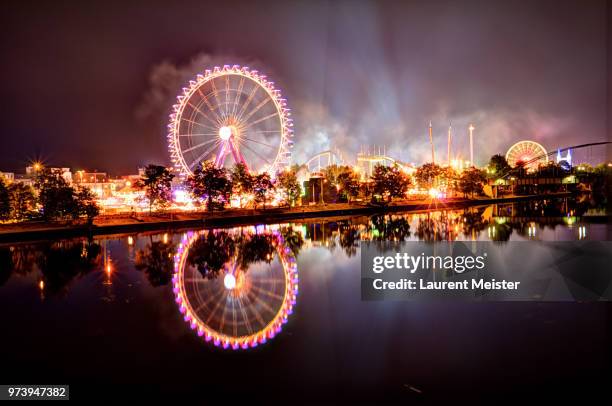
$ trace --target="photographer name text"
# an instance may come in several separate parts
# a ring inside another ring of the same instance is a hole
[[[374,256],[372,263],[372,271],[377,275],[389,270],[402,271],[409,276],[416,276],[424,272],[439,271],[447,271],[457,274],[472,271],[483,271],[486,266],[487,253],[476,256],[469,255],[457,256],[442,256],[419,254],[421,255],[410,255],[406,253],[398,253],[390,256]],[[433,281],[426,278],[418,278],[412,279],[404,278],[394,281],[389,281],[378,277],[372,280],[374,290],[517,290],[521,282],[515,281],[475,278],[458,281]]]

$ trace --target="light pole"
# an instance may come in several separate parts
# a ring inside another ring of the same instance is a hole
[[[433,143],[432,124],[430,119],[429,126],[429,137],[431,148],[432,163],[436,164],[435,163],[434,147]]]
[[[451,144],[452,138],[451,131],[452,129],[450,125],[449,124],[448,132],[448,136],[447,155],[447,163],[450,168],[451,165]]]
[[[473,126],[474,125],[470,123],[469,128],[468,127],[469,131],[470,151],[470,162],[471,166],[476,166],[474,165],[473,146],[473,130],[476,128]]]

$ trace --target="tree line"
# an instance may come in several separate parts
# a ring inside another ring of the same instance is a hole
[[[186,178],[184,184],[197,205],[204,205],[208,211],[221,210],[229,203],[232,196],[236,196],[238,200],[240,209],[249,206],[256,208],[261,206],[265,209],[268,203],[275,197],[279,199],[281,205],[290,206],[295,205],[302,191],[294,168],[277,173],[276,178],[272,179],[269,173],[251,174],[243,163],[237,163],[231,168],[218,167],[211,161],[206,161],[197,166],[191,175]],[[175,176],[167,167],[155,165],[148,165],[145,170],[140,182],[145,191],[145,196],[149,202],[149,210],[167,208],[172,203],[172,182]]]
[[[80,186],[71,186],[60,173],[44,168],[39,171],[35,178],[33,187],[19,182],[7,183],[0,177],[0,221],[21,221],[31,219],[41,219],[46,221],[55,220],[75,220],[81,218],[86,218],[88,225],[92,223],[94,218],[99,214],[99,207],[96,201],[96,196],[89,188]]]
[[[388,166],[378,165],[366,181],[350,166],[333,165],[324,169],[321,190],[325,202],[351,202],[360,196],[381,202],[389,202],[396,198],[405,198],[409,189],[414,186],[422,191],[444,190],[448,196],[462,196],[466,198],[482,195],[484,185],[490,180],[505,176],[527,177],[534,176],[565,176],[572,174],[593,184],[595,190],[604,189],[610,169],[605,163],[594,168],[584,164],[570,168],[564,164],[549,163],[529,173],[520,165],[512,169],[503,155],[493,155],[484,171],[473,166],[460,172],[450,167],[443,167],[434,163],[426,163],[415,169],[414,173],[410,175],[397,165]],[[289,207],[298,204],[303,191],[296,175],[300,167],[296,165],[278,173],[273,179],[268,173],[251,174],[245,164],[239,163],[230,168],[220,168],[208,161],[200,164],[189,177],[184,180],[184,185],[196,204],[205,207],[209,211],[224,209],[234,196],[239,207],[266,208],[273,199],[277,204]],[[88,188],[70,185],[58,172],[43,167],[36,175],[33,187],[19,182],[7,183],[0,177],[0,221],[20,221],[39,218],[45,220],[73,220],[84,217],[91,224],[100,211],[94,194]],[[151,164],[146,167],[137,187],[142,188],[149,205],[149,211],[164,209],[170,206],[173,200],[172,186],[175,176],[169,168]]]
[[[461,193],[466,197],[473,197],[482,193],[483,184],[486,180],[484,172],[476,168],[470,168],[458,173],[451,168],[445,168],[435,164],[427,163],[418,168],[413,176],[409,175],[397,165],[390,166],[378,165],[374,167],[372,174],[366,182],[362,181],[359,173],[349,166],[332,165],[323,170],[322,191],[326,202],[350,202],[360,196],[387,203],[396,198],[405,198],[409,188],[415,185],[427,190],[433,187],[443,187],[456,193]],[[302,191],[297,175],[299,169],[297,165],[276,174],[273,180],[269,173],[251,174],[243,163],[239,163],[230,168],[220,168],[215,166],[213,162],[204,162],[197,167],[192,174],[185,179],[184,184],[196,204],[204,206],[208,211],[223,210],[229,203],[231,198],[235,197],[239,207],[266,208],[271,200],[275,199],[282,205],[289,207],[298,204]],[[175,176],[167,167],[155,165],[147,165],[140,183],[144,189],[150,210],[167,208],[172,203],[172,183]]]

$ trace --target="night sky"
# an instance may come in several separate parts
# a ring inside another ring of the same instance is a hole
[[[477,163],[483,164],[493,153],[503,153],[515,141],[534,138],[550,150],[563,146],[606,140],[606,1],[438,1],[428,2],[226,1],[200,2],[114,2],[4,1],[0,9],[0,91],[2,96],[0,170],[21,171],[31,159],[42,159],[49,164],[117,173],[135,173],[137,167],[151,162],[169,164],[164,130],[168,109],[182,86],[198,72],[218,64],[245,64],[266,73],[284,92],[296,120],[294,159],[299,162],[315,152],[337,146],[353,157],[362,144],[385,144],[389,154],[404,161],[420,163],[428,157],[427,124],[432,119],[439,153],[446,157],[446,133],[449,122],[455,130],[455,148],[467,156],[467,124],[474,122]],[[603,160],[603,151],[584,151],[584,159]]]

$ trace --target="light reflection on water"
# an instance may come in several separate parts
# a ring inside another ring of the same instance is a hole
[[[174,309],[184,321],[183,329],[191,329],[206,342],[225,348],[252,348],[273,338],[290,318],[298,295],[298,274],[307,276],[314,283],[324,283],[338,271],[348,270],[358,272],[359,242],[373,240],[407,241],[412,240],[440,241],[449,240],[493,240],[501,243],[512,240],[565,240],[586,239],[605,240],[610,229],[608,223],[592,221],[600,217],[585,216],[587,210],[570,205],[567,200],[551,200],[431,212],[338,218],[315,219],[299,223],[252,226],[170,233],[151,233],[20,244],[0,246],[0,293],[35,292],[41,303],[79,296],[100,297],[106,302],[138,300],[141,293],[160,287],[171,287],[176,302]],[[318,258],[317,266],[311,266],[313,255]]]
[[[297,264],[294,254],[295,247],[291,247],[285,240],[285,236],[290,240],[292,236],[292,228],[271,226],[258,231],[257,227],[245,227],[222,230],[205,230],[185,233],[178,245],[174,263],[173,289],[179,309],[185,320],[204,340],[222,348],[243,349],[253,348],[273,338],[279,333],[293,311],[298,292]]]
[[[489,373],[501,364],[509,376],[529,376],[532,382],[555,384],[596,377],[607,352],[607,304],[513,303],[452,303],[364,302],[360,300],[359,242],[363,240],[421,240],[470,239],[504,241],[537,239],[544,240],[609,239],[611,228],[605,216],[587,216],[587,210],[560,201],[386,216],[315,219],[300,223],[174,232],[157,232],[81,239],[2,245],[0,250],[0,321],[3,328],[0,351],[7,382],[47,382],[49,377],[78,386],[89,382],[153,384],[161,388],[174,384],[173,393],[204,388],[213,397],[237,391],[247,396],[265,391],[262,396],[297,393],[306,397],[337,388],[355,394],[355,401],[384,392],[403,397],[409,384],[426,391],[450,391],[469,388],[475,379],[493,392],[507,389],[506,376]],[[175,299],[182,293],[191,306],[191,318],[186,319]],[[286,264],[293,264],[300,278],[293,290],[287,288],[293,270]],[[228,382],[237,374],[247,378],[228,388]],[[560,360],[568,369],[544,360]],[[472,360],[467,374],[465,359]],[[280,319],[283,331],[277,335]],[[524,384],[512,379],[512,386]]]
[[[429,241],[474,240],[510,241],[515,240],[572,240],[583,239],[606,240],[609,229],[606,218],[585,216],[586,210],[568,206],[567,200],[552,200],[514,204],[483,206],[459,210],[434,211],[419,213],[316,219],[298,223],[241,227],[200,232],[201,238],[189,248],[200,253],[200,269],[207,268],[211,273],[203,276],[210,279],[233,255],[238,256],[242,266],[247,268],[253,264],[268,263],[278,254],[269,237],[274,233],[282,234],[283,240],[295,256],[314,247],[325,247],[333,254],[337,247],[348,257],[358,255],[360,241],[378,240],[399,241],[421,240]],[[169,285],[174,271],[174,258],[186,234],[179,232],[174,234],[154,232],[130,235],[41,242],[0,246],[0,286],[5,285],[12,275],[33,277],[39,289],[50,294],[62,293],[78,277],[101,270],[99,279],[108,285],[128,268],[143,272],[152,287]],[[235,236],[256,235],[251,245],[235,240]],[[120,262],[115,258],[119,247],[128,254]]]

